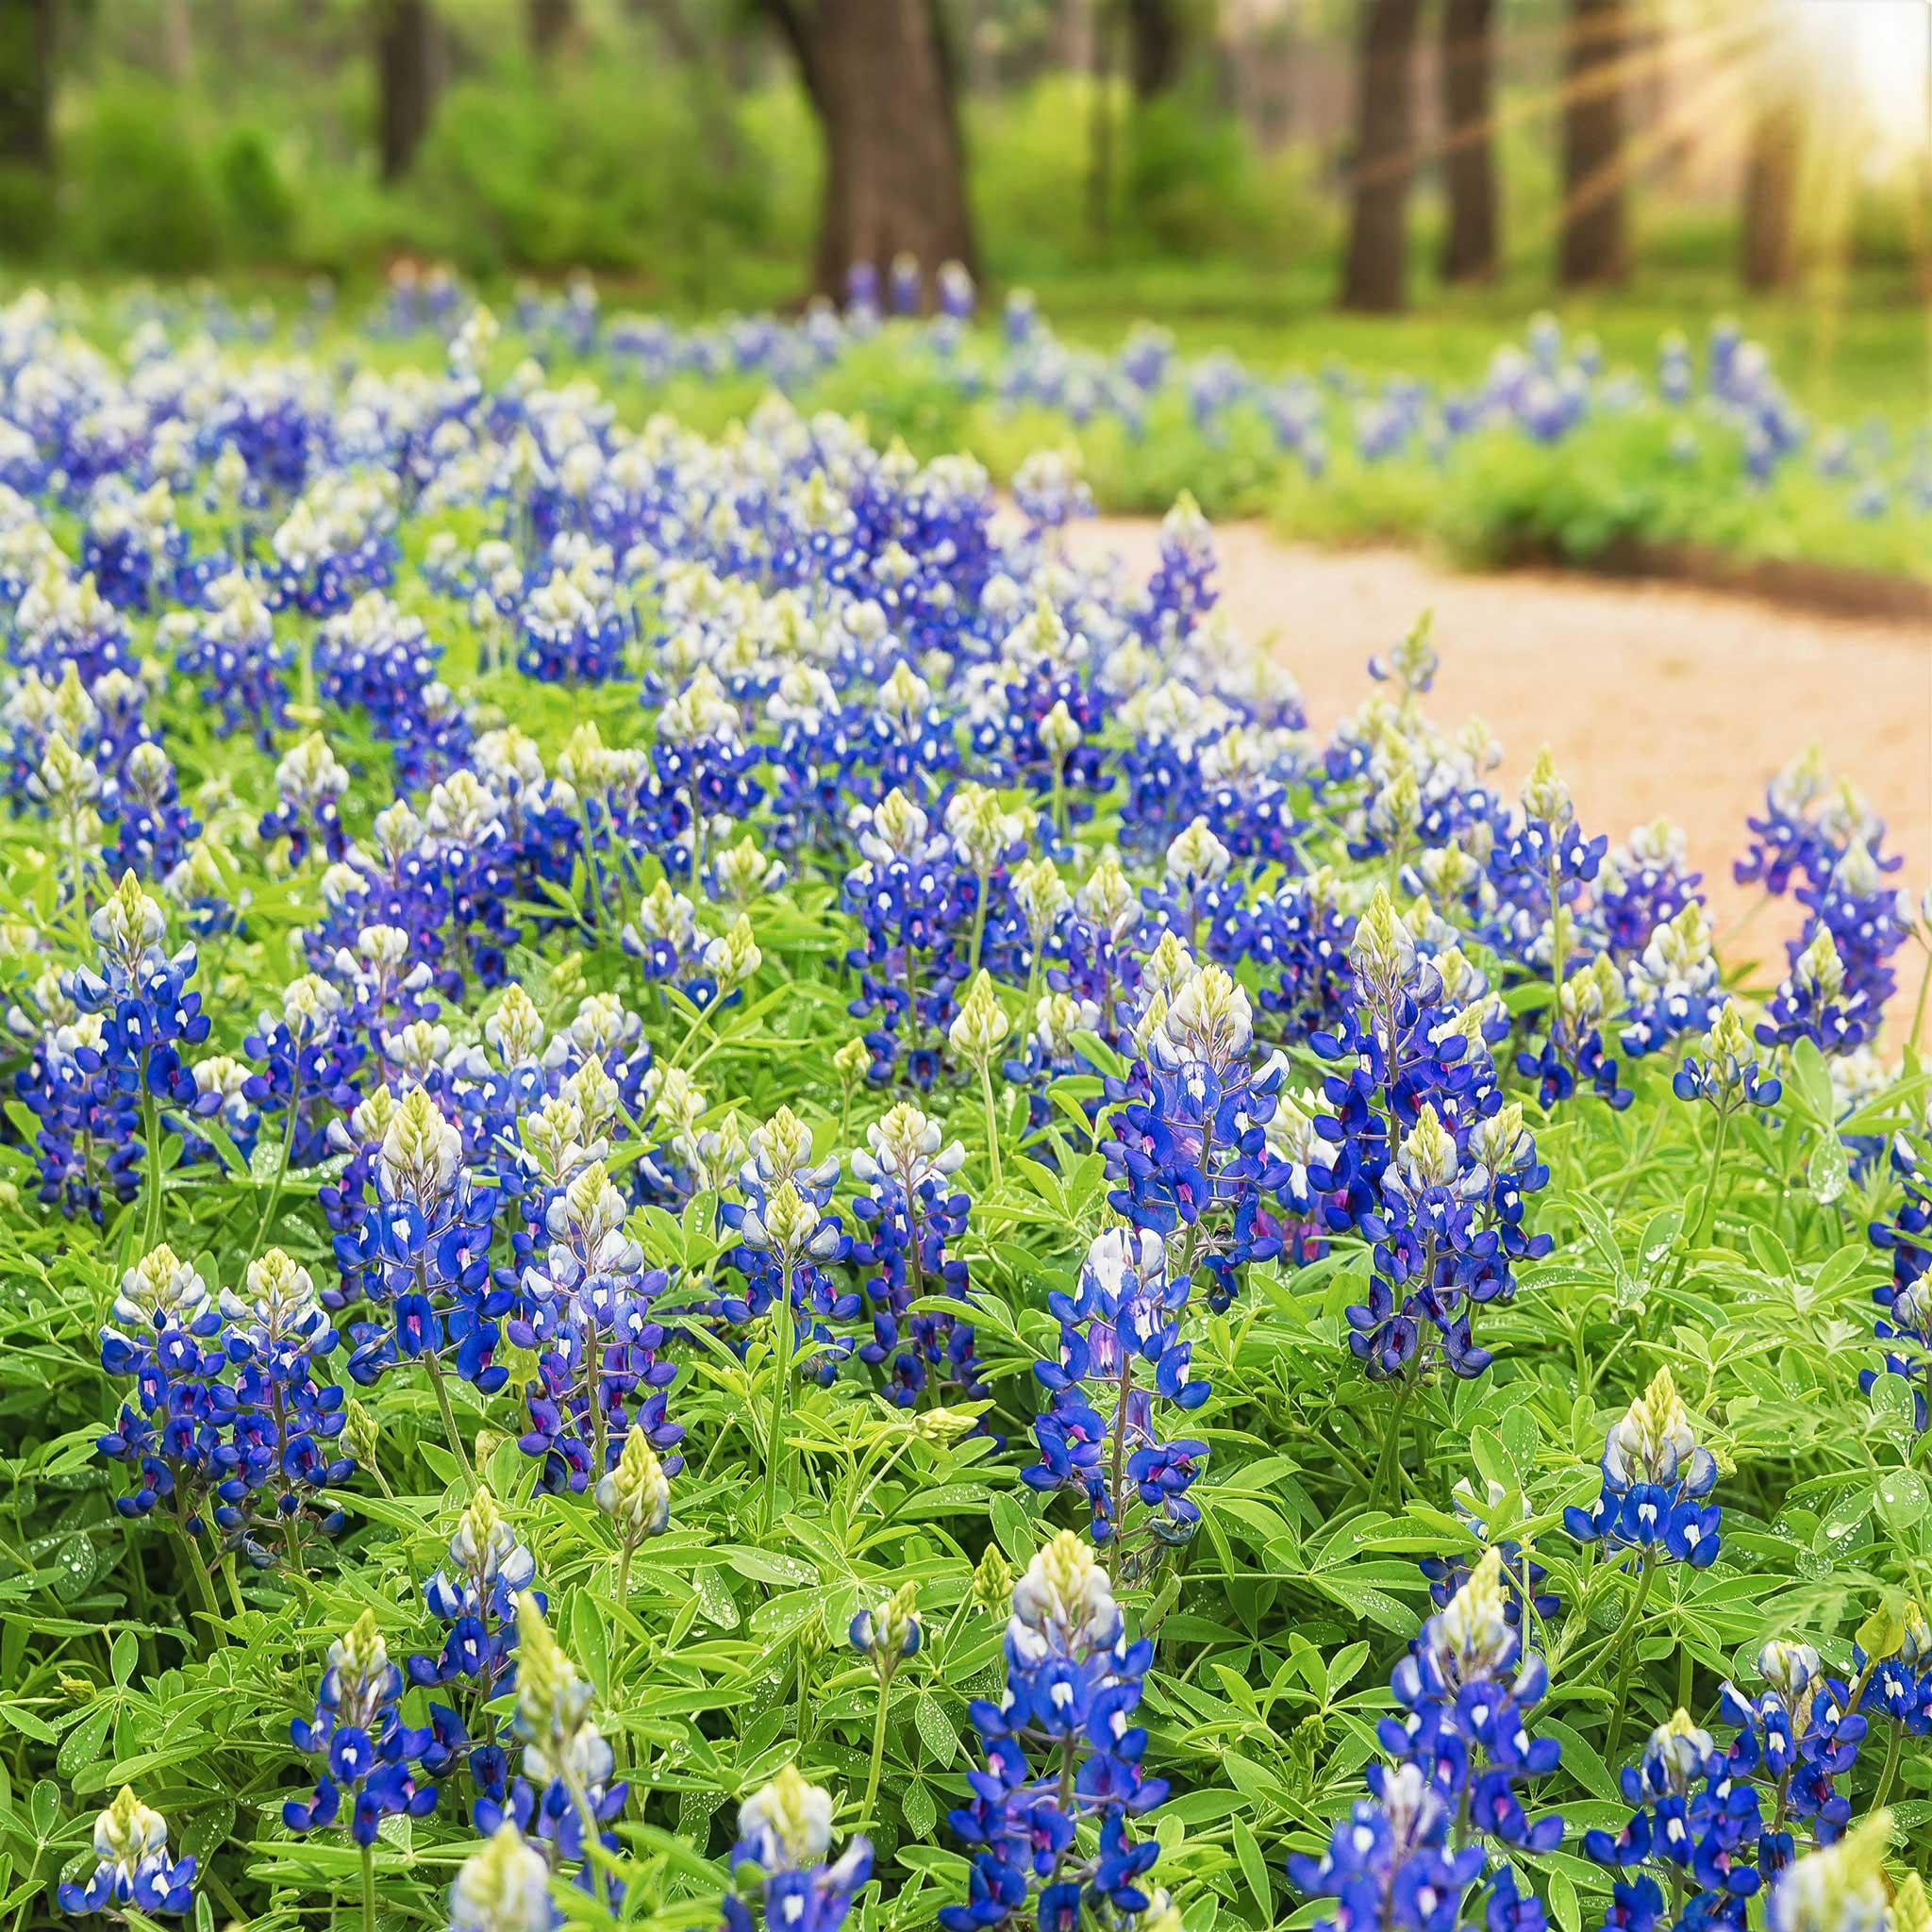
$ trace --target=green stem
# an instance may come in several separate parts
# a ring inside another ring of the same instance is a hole
[[[1891,1725],[1886,1757],[1879,1783],[1874,1794],[1871,1808],[1874,1813],[1884,1809],[1890,1794],[1900,1760],[1904,1727],[1902,1724],[1895,1722]]]
[[[980,965],[984,933],[987,921],[987,899],[990,884],[990,870],[975,874],[977,884],[974,922],[972,929],[967,981],[976,974]]]
[[[363,1932],[375,1932],[376,1922],[373,1844],[365,1844],[360,1849],[361,1904],[361,1920]]]
[[[298,1121],[301,1090],[298,1077],[292,1084],[282,1144],[267,1202],[249,1254],[250,1258],[260,1257],[263,1242],[272,1227],[292,1156],[292,1146]]]
[[[1400,1444],[1403,1422],[1408,1390],[1406,1385],[1395,1396],[1385,1422],[1380,1455],[1371,1487],[1369,1507],[1373,1509],[1381,1507],[1385,1490],[1391,1478],[1400,1480]]]
[[[980,1061],[978,1070],[990,1157],[991,1186],[995,1191],[1002,1186],[1002,1166],[1000,1139],[991,1073],[990,1058]]]
[[[875,1802],[880,1782],[889,1707],[890,1676],[882,1676],[873,1731],[868,1782],[861,1812],[859,1829],[869,1831],[874,1825]]]
[[[476,1478],[468,1449],[457,1423],[440,1361],[432,1349],[425,1355],[430,1382],[441,1417],[447,1439],[463,1470],[469,1486],[474,1490]]]
[[[1605,1755],[1607,1762],[1615,1763],[1621,1738],[1629,1681],[1637,1643],[1632,1638],[1633,1628],[1639,1624],[1656,1574],[1656,1567],[1647,1552],[1642,1559],[1638,1586],[1612,1644],[1619,1657],[1618,1674]]]
[[[1928,940],[1926,946],[1926,962],[1921,975],[1907,1043],[1908,1049],[1917,1052],[1922,1027],[1927,1008],[1928,991],[1932,991],[1932,940]]]
[[[143,1191],[144,1195],[142,1257],[153,1251],[158,1241],[161,1225],[161,1201],[160,1140],[158,1113],[147,1083],[147,1056],[142,1054],[141,1070],[142,1087],[141,1116],[145,1153],[143,1167]]]
[[[760,1536],[768,1535],[774,1520],[779,1472],[784,1454],[784,1427],[793,1349],[791,1270],[788,1257],[781,1270],[780,1288],[773,1309],[774,1330],[773,1351],[774,1387],[767,1444],[766,1468],[760,1514]]]

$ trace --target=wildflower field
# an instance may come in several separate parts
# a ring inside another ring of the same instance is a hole
[[[1932,483],[1910,428],[1838,435],[1803,418],[1747,343],[1721,336],[1625,380],[1541,326],[1469,393],[1180,365],[1147,333],[1105,365],[1063,350],[1024,305],[987,332],[950,319],[882,324],[869,286],[847,311],[683,332],[605,315],[585,290],[494,317],[452,282],[408,284],[370,313],[260,324],[180,299],[0,308],[0,734],[8,754],[0,882],[9,1064],[0,1162],[0,1921],[358,1927],[970,1928],[1932,1932],[1931,1083],[1920,1064],[1932,914],[1868,806],[1799,747],[1736,837],[1737,879],[1782,905],[1789,949],[1716,936],[1674,827],[1584,824],[1548,756],[1507,791],[1489,732],[1429,708],[1441,651],[1424,616],[1364,667],[1359,707],[1329,730],[1217,610],[1212,529],[1191,498],[1173,508],[1150,581],[1073,561],[1064,534],[1092,497],[1066,440],[1104,415],[1124,462],[1153,418],[1178,487],[1248,440],[1312,491],[1334,454],[1425,478],[1491,449],[1601,471],[1622,435],[1697,475],[1700,517],[1801,496],[1867,562],[1923,570]],[[928,446],[958,412],[1048,446],[998,467]],[[908,421],[821,408],[891,363]]]

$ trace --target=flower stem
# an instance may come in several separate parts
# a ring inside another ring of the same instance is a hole
[[[160,1136],[158,1115],[147,1079],[147,1057],[142,1055],[141,1072],[142,1087],[141,1116],[145,1156],[143,1166],[143,1238],[142,1253],[143,1257],[152,1252],[158,1243],[161,1228],[161,1201]]]
[[[1921,1031],[1927,1008],[1928,991],[1932,991],[1932,941],[1928,941],[1926,964],[1922,972],[1907,1043],[1908,1048],[1917,1052]]]
[[[890,1693],[890,1677],[882,1677],[873,1730],[868,1781],[861,1814],[859,1830],[872,1830],[874,1821],[874,1807],[881,1777]]]
[[[1888,1747],[1879,1783],[1873,1800],[1871,1811],[1874,1813],[1884,1808],[1890,1794],[1900,1761],[1904,1724],[1895,1721],[1891,1725]]]
[[[990,1156],[991,1186],[996,1191],[1002,1186],[1002,1166],[1000,1139],[991,1073],[991,1058],[982,1058],[978,1070]]]
[[[784,1453],[784,1427],[793,1349],[790,1265],[781,1267],[781,1287],[773,1311],[774,1336],[773,1349],[774,1387],[768,1434],[765,1477],[759,1521],[761,1536],[769,1534],[774,1519],[779,1472]]]
[[[1622,1733],[1630,1675],[1637,1645],[1632,1630],[1639,1625],[1656,1574],[1656,1568],[1650,1553],[1646,1552],[1641,1562],[1638,1587],[1611,1645],[1619,1657],[1618,1674],[1605,1756],[1607,1762],[1615,1763]]]
[[[432,1349],[425,1357],[431,1385],[441,1417],[447,1439],[464,1471],[469,1486],[474,1490],[475,1483],[475,1475],[467,1446],[457,1424],[440,1360]]]
[[[361,1922],[364,1932],[374,1932],[376,1924],[374,1865],[374,1844],[365,1844],[360,1848]]]
[[[272,1228],[292,1157],[292,1145],[297,1127],[301,1091],[299,1074],[291,1080],[291,1095],[282,1144],[267,1202],[249,1254],[251,1258],[261,1255],[263,1242]]]

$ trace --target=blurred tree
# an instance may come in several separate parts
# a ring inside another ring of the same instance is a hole
[[[1627,0],[1569,0],[1564,46],[1562,202],[1558,269],[1560,282],[1571,287],[1620,282],[1628,269],[1626,225],[1626,153],[1624,96],[1626,57],[1630,40]]]
[[[540,59],[547,58],[566,43],[577,30],[576,0],[526,0],[525,35],[530,52]]]
[[[1124,15],[1127,31],[1129,74],[1136,100],[1144,103],[1173,89],[1181,78],[1186,63],[1188,44],[1180,0],[1124,0]]]
[[[1442,167],[1448,216],[1441,267],[1444,280],[1452,282],[1488,279],[1496,272],[1498,250],[1498,196],[1493,153],[1493,80],[1495,51],[1495,0],[1444,0],[1441,21],[1441,81],[1444,143]]]
[[[1789,283],[1794,268],[1793,214],[1804,138],[1803,117],[1795,100],[1787,95],[1764,103],[1754,116],[1743,175],[1740,272],[1746,287],[1756,291],[1774,291]]]
[[[47,174],[52,164],[51,124],[55,11],[56,0],[0,0],[0,166]]]
[[[429,0],[373,0],[378,90],[378,136],[381,179],[393,182],[407,173],[430,121],[435,91],[435,19]]]
[[[949,258],[976,271],[977,254],[967,195],[954,64],[935,0],[759,0],[792,53],[824,133],[826,163],[814,279],[820,292],[841,296],[851,266],[866,261],[884,268],[902,251],[917,258],[928,274]]]
[[[1405,306],[1407,271],[1407,200],[1413,167],[1414,71],[1421,0],[1360,0],[1356,73],[1356,102],[1351,211],[1341,298],[1345,308],[1371,312],[1395,312]]]

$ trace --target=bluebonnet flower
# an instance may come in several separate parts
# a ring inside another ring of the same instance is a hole
[[[577,1674],[548,1626],[539,1600],[526,1591],[515,1599],[518,1640],[516,1704],[510,1730],[522,1748],[520,1768],[505,1800],[480,1795],[472,1816],[478,1830],[490,1835],[508,1818],[544,1849],[554,1867],[575,1864],[586,1891],[601,1891],[613,1907],[621,1894],[615,1879],[600,1888],[587,1848],[592,1836],[609,1852],[617,1850],[613,1825],[627,1801],[627,1785],[612,1781],[614,1762],[610,1749],[591,1713],[591,1689]]]
[[[1421,1765],[1445,1802],[1454,1803],[1463,1829],[1519,1851],[1545,1852],[1555,1848],[1563,1837],[1563,1822],[1554,1814],[1530,1823],[1516,1788],[1557,1768],[1560,1750],[1555,1740],[1530,1738],[1527,1714],[1543,1694],[1548,1676],[1541,1657],[1525,1652],[1517,1627],[1510,1623],[1501,1548],[1491,1548],[1444,1608],[1429,1619],[1391,1676],[1391,1692],[1405,1714],[1381,1720],[1377,1739],[1393,1759]]]
[[[317,842],[330,860],[341,860],[347,852],[347,837],[341,824],[338,803],[349,786],[349,775],[320,733],[311,733],[282,758],[276,768],[277,808],[264,815],[258,830],[262,840],[288,839],[291,862],[299,864]]]
[[[841,900],[861,925],[862,942],[848,953],[848,962],[860,975],[860,991],[849,1008],[855,1018],[874,1018],[866,1038],[874,1052],[874,1079],[888,1080],[903,1061],[905,1073],[917,1087],[929,1087],[939,1072],[938,1041],[950,1019],[959,971],[954,954],[958,926],[971,910],[971,897],[956,879],[951,841],[931,829],[927,814],[903,791],[894,788],[874,808],[854,812],[861,861],[845,877]]]
[[[317,1501],[321,1491],[342,1489],[354,1473],[354,1463],[342,1450],[344,1391],[339,1383],[321,1381],[315,1368],[336,1350],[338,1339],[308,1271],[273,1246],[247,1267],[244,1295],[222,1290],[223,1345],[234,1377],[208,1388],[212,1417],[228,1438],[212,1517],[226,1548],[238,1548],[258,1568],[273,1559],[260,1539],[262,1508],[282,1530],[284,1555],[299,1569],[302,1530],[311,1520],[324,1536],[339,1532],[343,1512]]]
[[[1795,876],[1820,883],[1828,875],[1835,854],[1811,809],[1826,792],[1827,781],[1819,748],[1814,744],[1789,763],[1767,786],[1765,813],[1746,821],[1755,838],[1750,851],[1733,868],[1738,883],[1760,883],[1768,894],[1781,895],[1789,891]]]
[[[489,1254],[499,1196],[463,1163],[462,1137],[424,1087],[415,1087],[387,1121],[375,1167],[375,1199],[356,1233],[337,1236],[339,1258],[357,1274],[372,1307],[372,1319],[352,1325],[349,1374],[366,1387],[404,1360],[422,1360],[445,1410],[448,1399],[441,1385],[445,1353],[455,1373],[487,1396],[505,1385],[508,1372],[492,1358],[515,1293],[494,1280]]]
[[[192,1107],[197,1098],[193,1077],[183,1063],[180,1049],[205,1042],[210,1027],[198,993],[187,985],[196,971],[198,956],[191,944],[169,956],[162,951],[166,922],[159,907],[128,871],[114,892],[91,917],[90,931],[101,949],[95,965],[76,968],[69,984],[78,1011],[100,1017],[98,1044],[77,1048],[76,1058],[82,1069],[104,1079],[115,1092],[141,1096],[144,1110],[150,1099],[181,1108]],[[158,1158],[158,1148],[149,1145],[142,1158],[151,1163]]]
[[[271,536],[268,585],[274,608],[293,608],[314,619],[346,610],[358,593],[391,584],[400,551],[392,533],[395,521],[395,477],[388,474],[325,473],[296,501]]]
[[[1828,1054],[1853,1051],[1870,1038],[1876,1022],[1867,989],[1848,986],[1844,963],[1829,930],[1822,926],[1792,958],[1790,972],[1768,1004],[1765,1016],[1755,1030],[1757,1041],[1767,1047],[1788,1047],[1806,1038]]]
[[[513,1820],[505,1817],[483,1844],[464,1860],[450,1890],[449,1932],[550,1932],[560,1920],[550,1899],[550,1866],[541,1849],[528,1843]]]
[[[1598,1501],[1588,1508],[1572,1506],[1564,1511],[1565,1528],[1580,1542],[1602,1541],[1612,1554],[1636,1550],[1643,1566],[1677,1561],[1707,1568],[1718,1555],[1721,1511],[1706,1500],[1717,1479],[1718,1466],[1709,1450],[1700,1444],[1668,1368],[1660,1368],[1650,1384],[1607,1432],[1602,1463],[1603,1488]]]
[[[1762,1877],[1753,1858],[1763,1826],[1757,1785],[1739,1775],[1728,1756],[1680,1709],[1652,1734],[1637,1765],[1624,1767],[1619,1779],[1624,1801],[1636,1807],[1619,1834],[1594,1828],[1584,1833],[1583,1851],[1592,1861],[1624,1874],[1648,1866],[1668,1878],[1675,1900],[1691,1888],[1696,1925],[1744,1930],[1746,1903],[1759,1889]],[[1661,1895],[1654,1879],[1641,1875],[1617,1881],[1606,1927],[1661,1924]]]
[[[1486,1867],[1486,1850],[1476,1842],[1452,1847],[1449,1835],[1455,1815],[1418,1765],[1370,1766],[1370,1797],[1356,1802],[1348,1817],[1337,1823],[1322,1856],[1290,1855],[1287,1875],[1296,1890],[1311,1897],[1335,1900],[1335,1909],[1315,1921],[1319,1932],[1357,1932],[1357,1928],[1389,1927],[1391,1932],[1458,1932],[1462,1898]]]
[[[1154,1903],[1141,1882],[1158,1855],[1154,1840],[1130,1840],[1127,1821],[1161,1803],[1168,1786],[1141,1769],[1147,1733],[1132,1722],[1153,1650],[1147,1639],[1129,1642],[1108,1577],[1085,1538],[1063,1530],[1035,1556],[1014,1591],[1004,1645],[1008,1683],[1000,1704],[975,1700],[969,1714],[985,1745],[985,1769],[969,1773],[970,1801],[948,1815],[952,1831],[968,1848],[973,1866],[967,1901],[941,1908],[938,1923],[949,1932],[1014,1924],[1025,1913],[1053,1932],[1073,1932],[1085,1909],[1108,1926],[1136,1919]],[[1098,1827],[1091,1853],[1076,1842],[1083,1823]]]
[[[1635,828],[1624,845],[1607,852],[1598,871],[1591,911],[1605,947],[1622,963],[1644,949],[1654,935],[1703,904],[1698,891],[1702,876],[1689,870],[1683,831],[1668,821],[1660,819]],[[1697,930],[1694,924],[1685,925],[1686,937]]]
[[[941,1127],[909,1104],[900,1103],[867,1130],[867,1147],[852,1157],[852,1174],[866,1190],[854,1200],[854,1215],[864,1230],[852,1243],[849,1259],[859,1270],[874,1269],[863,1289],[873,1313],[873,1338],[857,1351],[861,1361],[885,1369],[888,1397],[901,1407],[913,1407],[930,1391],[943,1404],[953,1391],[970,1401],[986,1397],[971,1323],[961,1318],[970,1302],[965,1260],[949,1250],[966,1232],[970,1197],[951,1185],[965,1158],[962,1143],[942,1144]],[[960,1303],[961,1313],[913,1308],[916,1302],[944,1298]]]
[[[749,1137],[750,1157],[738,1174],[742,1201],[720,1203],[720,1225],[739,1238],[723,1258],[745,1279],[744,1294],[723,1296],[718,1308],[727,1324],[741,1325],[770,1311],[780,1293],[790,1296],[795,1337],[811,1344],[817,1355],[814,1373],[828,1379],[848,1345],[830,1325],[853,1320],[864,1306],[859,1294],[838,1290],[825,1267],[849,1257],[852,1241],[829,1205],[840,1169],[837,1157],[814,1160],[810,1130],[784,1107]]]
[[[288,676],[293,655],[290,647],[275,641],[274,615],[252,579],[239,572],[215,579],[206,591],[208,607],[204,612],[181,613],[164,621],[176,640],[175,665],[180,674],[195,682],[205,701],[218,711],[224,735],[248,730],[265,751],[273,746],[275,733],[286,724],[289,700]]]
[[[294,1720],[290,1730],[296,1748],[325,1761],[311,1798],[286,1801],[282,1818],[291,1830],[303,1834],[333,1825],[347,1803],[347,1830],[357,1845],[372,1846],[383,1817],[423,1817],[435,1809],[438,1793],[424,1758],[433,1748],[429,1735],[404,1725],[398,1709],[404,1683],[402,1671],[391,1662],[373,1610],[365,1610],[347,1635],[330,1643],[312,1722]]]
[[[868,1658],[883,1682],[889,1682],[903,1662],[917,1654],[923,1640],[923,1623],[916,1610],[917,1585],[908,1583],[870,1607],[860,1607],[848,1625],[848,1641],[854,1649]]]
[[[1897,986],[1890,959],[1914,927],[1911,902],[1886,880],[1885,873],[1897,869],[1899,859],[1881,859],[1864,824],[1858,823],[1824,881],[1800,887],[1794,895],[1810,913],[1802,939],[1789,948],[1794,975],[1810,941],[1828,933],[1837,952],[1843,978],[1835,999],[1841,1011],[1833,1029],[1833,1051],[1853,1053],[1875,1039],[1881,1012]]]
[[[1852,1652],[1857,1675],[1854,1698],[1857,1709],[1869,1710],[1917,1736],[1932,1732],[1932,1623],[1922,1605],[1915,1602],[1879,1613],[1860,1627]]]
[[[487,1707],[513,1682],[519,1601],[527,1591],[541,1609],[546,1599],[534,1589],[535,1558],[504,1519],[487,1484],[477,1485],[450,1541],[447,1569],[435,1573],[423,1589],[426,1607],[449,1628],[438,1655],[413,1654],[407,1660],[408,1680],[414,1686],[470,1693],[468,1701],[477,1714],[472,1727],[451,1707],[431,1702],[431,1730],[441,1750],[463,1757],[477,1793],[501,1805],[508,1799],[508,1756],[497,1718]]]
[[[1072,1488],[1084,1495],[1095,1541],[1120,1544],[1122,1574],[1136,1578],[1153,1566],[1162,1550],[1190,1541],[1201,1517],[1187,1492],[1208,1459],[1207,1444],[1191,1439],[1161,1441],[1155,1432],[1155,1397],[1189,1413],[1208,1400],[1209,1385],[1191,1374],[1191,1344],[1178,1339],[1191,1284],[1185,1274],[1171,1275],[1167,1247],[1158,1232],[1142,1229],[1103,1233],[1090,1245],[1074,1293],[1051,1292],[1048,1306],[1061,1325],[1058,1358],[1035,1363],[1035,1375],[1051,1393],[1051,1402],[1033,1425],[1042,1459],[1022,1474],[1034,1489]],[[1145,1508],[1130,1539],[1127,1505],[1135,1493]],[[1153,1387],[1135,1386],[1137,1360],[1153,1371]],[[1091,1403],[1090,1387],[1108,1404],[1105,1418]]]
[[[792,1765],[786,1765],[773,1781],[745,1800],[739,1811],[739,1836],[730,1855],[732,1888],[723,1898],[722,1932],[753,1932],[760,1918],[771,1932],[837,1932],[848,1916],[854,1897],[873,1874],[873,1852],[868,1839],[856,1834],[836,1861],[830,1858],[833,1807],[830,1793],[806,1781]]]
[[[228,1463],[208,1389],[227,1359],[221,1339],[222,1313],[200,1273],[163,1243],[126,1271],[99,1338],[101,1366],[109,1376],[133,1379],[133,1399],[123,1404],[117,1423],[95,1445],[105,1459],[125,1462],[138,1479],[135,1490],[114,1500],[122,1516],[137,1519],[164,1505],[191,1537],[202,1534],[205,1500]]]
[[[1845,1839],[1795,1862],[1773,1889],[1766,1912],[1767,1932],[1885,1932],[1889,1925],[1908,1932],[1903,1913],[1895,1910],[1884,1865],[1891,1836],[1891,1814],[1880,1811],[1868,1818]],[[1914,1905],[1921,1919],[1924,1914],[1923,1881]]]
[[[1723,998],[1720,970],[1713,949],[1711,926],[1701,904],[1692,900],[1670,919],[1656,924],[1625,969],[1624,992],[1627,1003],[1619,1037],[1624,1051],[1636,1057],[1661,1050],[1681,1036],[1704,1032]]]
[[[1142,1052],[1123,1088],[1123,1102],[1110,1116],[1114,1134],[1105,1144],[1113,1208],[1137,1225],[1169,1238],[1181,1233],[1180,1274],[1207,1271],[1208,1306],[1220,1310],[1233,1300],[1241,1264],[1274,1258],[1280,1242],[1257,1224],[1261,1200],[1279,1181],[1264,1131],[1286,1070],[1280,1055],[1255,1066],[1252,1011],[1245,992],[1218,963],[1197,967],[1171,934],[1162,941],[1160,972],[1152,985],[1144,979],[1137,1039]]]
[[[558,1491],[592,1489],[618,1465],[632,1428],[641,1428],[652,1448],[669,1451],[684,1432],[668,1419],[666,1402],[675,1365],[661,1357],[666,1330],[652,1315],[652,1305],[668,1285],[665,1271],[645,1269],[641,1249],[625,1229],[629,1208],[600,1160],[591,1160],[550,1203],[545,1221],[551,1240],[540,1265],[525,1269],[522,1284],[525,1309],[508,1322],[506,1333],[517,1346],[537,1351],[537,1375],[525,1389],[529,1427],[521,1440],[525,1453],[541,1460],[542,1487]],[[668,1475],[682,1468],[682,1458],[673,1456],[664,1466]]]
[[[1787,1867],[1794,1855],[1793,1823],[1808,1824],[1814,1841],[1827,1844],[1840,1836],[1850,1817],[1850,1800],[1834,1782],[1852,1769],[1868,1728],[1861,1697],[1825,1671],[1816,1650],[1809,1645],[1774,1640],[1760,1650],[1756,1668],[1768,1688],[1754,1699],[1727,1682],[1720,1694],[1723,1716],[1739,1729],[1729,1754],[1734,1775],[1755,1777],[1764,1786],[1767,1815],[1757,1847],[1757,1868],[1768,1876]]]
[[[1770,1109],[1782,1096],[1782,1081],[1761,1071],[1737,1004],[1727,999],[1718,1006],[1695,1054],[1687,1056],[1673,1080],[1673,1091],[1680,1100],[1703,1100],[1716,1111],[1721,1122],[1746,1105]]]
[[[1473,1339],[1474,1308],[1514,1296],[1514,1262],[1548,1252],[1550,1237],[1524,1233],[1525,1197],[1548,1181],[1519,1107],[1503,1104],[1489,1046],[1491,1009],[1482,996],[1462,1008],[1448,1006],[1444,966],[1461,977],[1460,958],[1426,959],[1380,888],[1357,924],[1350,951],[1352,989],[1335,1028],[1311,1036],[1316,1052],[1344,1069],[1326,1076],[1315,1132],[1335,1151],[1307,1174],[1331,1230],[1358,1229],[1374,1242],[1370,1299],[1348,1309],[1351,1349],[1374,1379],[1417,1380],[1442,1367],[1466,1379],[1483,1373],[1492,1357]]]
[[[60,1910],[75,1917],[108,1912],[119,1919],[128,1907],[150,1917],[182,1917],[191,1910],[196,1870],[194,1856],[173,1858],[168,1852],[166,1819],[138,1799],[130,1788],[124,1786],[112,1804],[97,1815],[92,1835],[92,1850],[99,1863],[86,1881],[60,1881],[56,1893]]]

